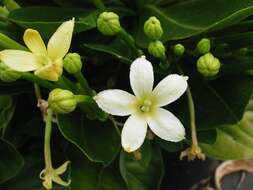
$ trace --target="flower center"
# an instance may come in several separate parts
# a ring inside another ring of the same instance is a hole
[[[145,99],[143,103],[140,107],[140,109],[141,111],[146,113],[150,111],[151,109],[152,103],[149,99]]]
[[[36,57],[36,61],[41,65],[43,66],[48,64],[52,61],[45,55],[41,54],[36,54],[35,57]]]

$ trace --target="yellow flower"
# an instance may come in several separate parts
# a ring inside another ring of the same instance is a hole
[[[46,79],[52,81],[57,81],[61,75],[63,70],[63,58],[67,53],[70,47],[74,25],[74,17],[73,19],[62,23],[50,39],[46,47],[38,31],[31,29],[27,29],[24,34],[23,39],[26,45],[31,52],[19,50],[11,50],[11,49],[0,51],[0,58],[7,66],[16,71],[22,72],[35,71],[34,74],[43,79]]]

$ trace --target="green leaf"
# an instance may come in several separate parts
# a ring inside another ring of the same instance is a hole
[[[145,142],[141,149],[141,160],[135,160],[133,156],[122,151],[121,153],[120,160],[120,170],[121,174],[125,181],[127,185],[129,190],[158,190],[163,176],[164,171],[163,170],[163,163],[162,156],[160,150],[157,146],[152,146],[148,140],[147,142]]]
[[[24,161],[22,157],[19,152],[15,149],[15,147],[6,141],[2,139],[0,139],[0,179],[0,183],[2,183],[14,177],[19,173],[23,166],[24,165]]]
[[[84,117],[80,112],[77,111],[70,114],[64,115],[58,115],[58,125],[61,132],[65,138],[75,145],[92,161],[97,162],[101,162],[105,165],[109,164],[114,160],[118,153],[120,149],[120,140],[119,136],[114,128],[113,124],[109,121],[101,123],[101,122],[94,120],[89,120]]]
[[[25,156],[25,163],[23,168],[19,174],[14,178],[0,185],[0,188],[6,190],[25,190],[23,189],[30,190],[45,190],[45,189],[42,185],[42,181],[40,180],[39,175],[44,166],[43,159],[42,161],[43,155],[33,152],[29,152],[29,155]],[[66,190],[66,188],[60,187],[54,184],[54,186],[52,190]]]
[[[67,156],[71,162],[71,179],[72,181],[71,186],[71,190],[78,190],[82,189],[93,190],[111,190],[112,188],[118,190],[126,190],[126,187],[123,180],[120,176],[118,169],[114,164],[109,167],[105,168],[100,164],[92,162],[91,162],[85,157],[83,155],[80,150],[79,150],[75,148],[68,148],[67,152]]]
[[[217,138],[216,142],[212,145],[203,143],[201,143],[201,147],[205,154],[210,157],[216,159],[226,160],[231,159],[252,159],[253,157],[253,105],[252,107],[253,103],[252,100],[250,105],[249,105],[248,109],[245,113],[243,118],[238,124],[230,125],[224,125],[218,128],[217,131]]]
[[[179,3],[171,6],[163,7],[165,6],[160,7],[153,5],[149,4],[145,5],[145,9],[142,16],[141,16],[139,24],[136,35],[136,39],[138,44],[143,47],[147,45],[148,40],[143,31],[143,25],[146,19],[150,16],[156,16],[160,20],[164,30],[164,34],[162,38],[163,41],[183,39],[205,32],[207,32],[223,28],[236,23],[253,14],[253,2],[250,0],[234,0],[236,1],[224,0],[223,1],[217,0],[212,1],[208,0],[196,0],[194,1],[190,1]]]
[[[225,124],[233,124],[237,123],[241,120],[246,107],[248,103],[251,98],[253,91],[253,78],[241,75],[226,75],[228,76],[221,77],[215,80],[208,81],[201,79],[201,76],[196,78],[192,77],[189,79],[189,83],[192,92],[195,105],[197,124],[199,130],[205,130],[218,127]]]
[[[8,125],[12,118],[15,110],[15,104],[11,96],[3,95],[1,95],[0,98],[0,129],[3,128],[5,129]]]
[[[123,62],[126,63],[130,64],[132,61],[126,56],[117,49],[113,47],[107,45],[97,44],[84,44],[84,46],[90,49],[101,52],[111,54],[113,56],[114,56]]]
[[[75,32],[77,33],[91,29],[96,27],[96,17],[97,13],[89,10],[77,8],[67,8],[47,7],[25,7],[12,11],[9,16],[9,19],[13,22],[25,28],[32,28],[38,30],[42,35],[47,40],[55,31],[59,25],[63,22],[72,19],[74,16],[76,20],[75,23]],[[46,14],[40,14],[44,12]]]

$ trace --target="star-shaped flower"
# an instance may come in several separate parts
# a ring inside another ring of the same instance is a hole
[[[35,71],[35,75],[43,79],[46,79],[52,81],[57,81],[61,75],[63,70],[63,58],[67,53],[70,47],[74,25],[74,18],[61,24],[54,34],[53,34],[48,43],[46,47],[38,31],[31,29],[27,29],[24,34],[23,38],[26,45],[31,52],[19,50],[11,50],[11,49],[0,51],[0,58],[7,66],[16,71],[25,72],[31,71]]]
[[[176,74],[171,74],[164,78],[153,90],[154,77],[152,64],[143,57],[137,58],[132,64],[130,70],[130,83],[135,96],[125,91],[117,89],[103,91],[97,94],[94,98],[101,109],[110,114],[118,116],[124,116],[131,115],[124,124],[121,136],[121,142],[125,151],[132,152],[138,149],[143,143],[145,139],[148,125],[154,134],[167,141],[176,142],[183,140],[185,137],[185,129],[179,119],[170,112],[160,107],[162,107],[175,101],[187,90],[187,77]]]

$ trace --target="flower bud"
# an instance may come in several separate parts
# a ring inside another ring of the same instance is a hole
[[[157,58],[164,58],[165,56],[165,48],[162,42],[158,40],[150,42],[148,48],[148,52],[153,56]]]
[[[75,53],[68,53],[65,57],[63,61],[63,66],[66,71],[71,74],[74,74],[81,71],[82,65],[81,56],[79,54]]]
[[[206,38],[204,38],[200,40],[197,45],[196,49],[197,53],[203,55],[209,52],[211,47],[210,42],[210,40]]]
[[[181,44],[176,44],[173,49],[175,55],[178,56],[182,56],[184,53],[185,49],[183,45]]]
[[[112,36],[118,33],[121,29],[121,28],[119,20],[119,16],[113,12],[104,12],[100,14],[97,20],[97,27],[100,32],[105,35]]]
[[[197,62],[197,68],[200,73],[204,76],[206,77],[210,77],[214,76],[218,73],[221,66],[221,64],[219,60],[210,53],[207,53],[199,58]]]
[[[13,82],[15,81],[21,77],[21,73],[13,70],[11,69],[1,61],[0,62],[0,80],[4,81],[5,82]]]
[[[49,94],[48,101],[49,106],[53,111],[57,113],[62,114],[70,113],[70,112],[74,111],[77,105],[77,100],[76,102],[75,96],[71,91],[67,90],[65,90],[57,88],[57,89],[52,90]]]
[[[156,17],[153,16],[151,17],[145,22],[144,27],[144,31],[145,33],[150,39],[155,40],[159,40],[161,37],[163,33],[163,29],[162,28],[160,22]]]

